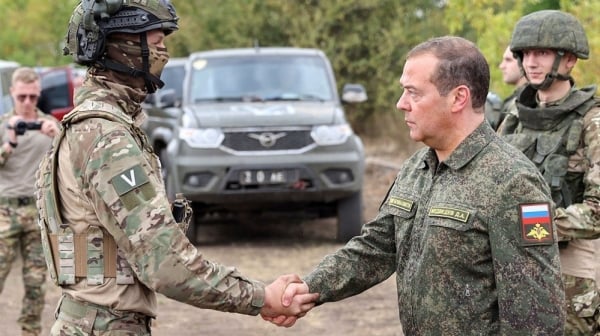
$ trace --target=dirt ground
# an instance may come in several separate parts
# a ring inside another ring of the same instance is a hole
[[[382,283],[358,295],[339,302],[325,304],[314,309],[304,318],[298,321],[294,327],[287,329],[274,326],[257,317],[199,309],[159,296],[159,314],[153,326],[153,335],[160,336],[212,335],[216,336],[235,335],[252,336],[275,335],[309,335],[356,336],[360,335],[385,336],[403,336],[398,317],[397,300],[394,275]],[[254,223],[241,226],[232,224],[217,223],[203,227],[198,231],[201,238],[200,249],[208,259],[237,267],[244,275],[270,283],[279,275],[289,273],[306,274],[320,261],[323,256],[336,250],[343,245],[335,242],[335,220],[317,220],[293,223],[283,221]],[[364,194],[366,218],[372,218],[395,175],[395,167],[399,165],[404,155],[398,155],[393,147],[380,143],[376,145],[367,146],[368,162]],[[0,299],[0,335],[20,335],[16,320],[20,311],[23,292],[21,282],[20,261],[13,266]],[[53,312],[60,293],[59,289],[48,281],[46,303],[43,315],[43,335],[47,335],[54,320]]]

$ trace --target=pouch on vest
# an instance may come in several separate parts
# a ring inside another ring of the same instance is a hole
[[[552,193],[552,197],[556,204],[561,207],[567,206],[572,202],[569,189],[565,182],[565,177],[567,173],[568,163],[568,159],[566,156],[557,154],[550,154],[545,160],[543,165],[540,169],[543,173],[544,178],[550,187]]]
[[[525,154],[528,158],[532,159],[536,153],[536,144],[537,138],[531,135],[522,133],[518,133],[516,134],[511,134],[503,136],[504,140],[518,149]]]
[[[565,149],[569,155],[575,152],[579,146],[583,132],[583,119],[576,119],[571,125],[567,133],[566,144]]]
[[[536,165],[541,164],[548,155],[552,153],[555,153],[561,144],[563,140],[561,136],[557,136],[552,134],[540,134],[538,137],[536,147],[536,152],[532,160]]]

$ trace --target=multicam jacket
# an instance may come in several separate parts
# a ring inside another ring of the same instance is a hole
[[[144,95],[128,87],[109,82],[102,77],[90,76],[76,96],[77,108],[64,118],[64,139],[56,138],[52,148],[58,147],[56,176],[52,176],[52,155],[47,156],[42,162],[38,179],[38,206],[46,236],[53,227],[65,227],[63,231],[89,235],[100,233],[100,238],[110,235],[118,247],[118,278],[102,277],[102,272],[86,278],[76,277],[73,284],[73,274],[61,274],[62,266],[50,263],[48,267],[55,268],[64,292],[81,301],[89,302],[122,311],[137,312],[152,316],[156,316],[156,291],[175,300],[199,307],[257,315],[264,302],[264,285],[246,278],[234,269],[217,264],[205,259],[199,250],[190,243],[173,218],[162,180],[158,158],[152,151],[143,132],[137,127],[141,111],[139,104]],[[57,197],[59,214],[53,213],[51,182],[54,177],[58,178]],[[90,259],[99,243],[88,238],[88,267],[104,259]],[[127,279],[126,270],[130,267],[132,279]],[[47,259],[49,246],[45,245]],[[65,257],[61,250],[60,259]]]
[[[405,162],[383,203],[376,218],[365,224],[361,236],[353,238],[345,247],[326,257],[305,279],[311,291],[320,293],[320,302],[336,301],[359,293],[384,280],[395,272],[398,291],[399,314],[404,334],[410,335],[563,335],[565,314],[556,232],[550,218],[551,204],[548,187],[535,167],[522,153],[499,139],[487,123],[483,123],[443,162],[438,162],[433,149],[422,149]],[[542,207],[545,219],[530,225],[526,212]]]

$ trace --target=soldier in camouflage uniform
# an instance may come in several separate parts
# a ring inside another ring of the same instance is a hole
[[[509,114],[517,115],[516,98],[527,82],[526,78],[523,74],[517,60],[508,46],[504,51],[502,60],[499,66],[502,73],[504,83],[515,86],[515,90],[507,97],[503,101],[500,110],[500,116],[499,125],[508,113]]]
[[[599,312],[600,298],[596,289],[595,278],[597,264],[598,242],[589,238],[598,238],[600,231],[600,128],[600,107],[595,96],[596,85],[577,89],[570,74],[578,59],[588,59],[589,49],[585,31],[577,19],[568,13],[552,10],[543,10],[526,15],[518,21],[513,32],[510,48],[516,56],[529,82],[517,98],[518,115],[508,115],[501,127],[501,134],[511,143],[521,150],[537,165],[551,188],[556,207],[555,219],[561,242],[560,256],[567,301],[566,335],[600,335]]]
[[[72,54],[76,62],[89,66],[86,79],[76,94],[76,107],[62,120],[63,128],[40,165],[37,197],[45,256],[51,277],[62,288],[63,294],[56,310],[57,319],[51,330],[51,335],[150,335],[150,321],[157,315],[156,291],[170,298],[198,307],[251,315],[263,314],[268,316],[284,313],[280,299],[286,284],[292,281],[301,281],[298,276],[281,277],[269,286],[245,277],[236,270],[205,259],[200,251],[190,243],[175,219],[165,192],[159,161],[139,126],[143,115],[140,104],[147,95],[163,85],[159,77],[169,55],[164,45],[165,36],[178,29],[176,10],[167,0],[111,1],[83,0],[75,10],[70,20],[66,53]],[[313,306],[316,295],[306,294],[286,315],[292,316],[291,321]],[[185,200],[180,200],[184,210],[180,224],[189,222],[191,210]]]
[[[550,216],[552,209],[549,189],[539,171],[522,153],[499,138],[484,118],[483,110],[490,79],[488,63],[473,43],[458,37],[441,37],[424,42],[409,52],[400,81],[404,91],[397,104],[399,110],[404,111],[411,139],[428,145],[406,160],[384,200],[376,217],[364,225],[362,235],[354,238],[344,247],[323,259],[316,269],[304,278],[306,284],[290,284],[282,301],[286,304],[296,290],[320,292],[318,303],[340,300],[359,293],[385,280],[395,272],[398,292],[399,314],[404,334],[412,335],[563,335],[565,312],[555,228]],[[268,320],[285,326],[276,318]]]
[[[13,73],[10,93],[14,103],[14,109],[1,117],[0,136],[2,143],[0,150],[0,292],[2,292],[6,278],[19,251],[23,259],[23,281],[25,293],[22,303],[22,309],[18,322],[22,329],[22,335],[38,335],[41,330],[41,314],[43,310],[45,290],[43,286],[46,279],[46,267],[43,256],[39,228],[37,224],[38,215],[34,199],[36,170],[43,154],[48,150],[51,137],[58,133],[59,128],[57,120],[37,109],[36,105],[41,91],[40,79],[35,70],[28,68],[19,68]],[[41,126],[40,130],[28,130],[16,126],[24,122]]]

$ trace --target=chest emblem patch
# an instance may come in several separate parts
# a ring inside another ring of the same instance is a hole
[[[548,203],[538,203],[534,204],[519,204],[519,211],[523,245],[544,245],[554,243],[554,238],[552,222],[550,214],[550,207]]]

